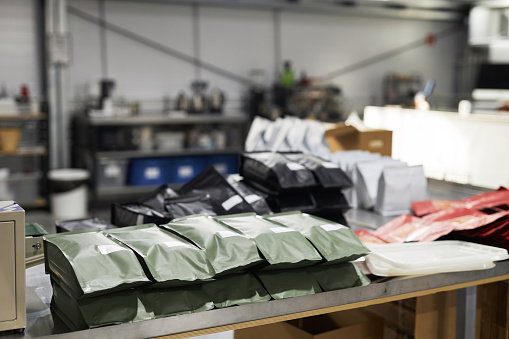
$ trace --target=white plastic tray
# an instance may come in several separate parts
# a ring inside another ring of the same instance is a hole
[[[447,272],[487,269],[495,266],[494,261],[504,260],[509,258],[507,250],[500,248],[460,241],[438,241],[434,242],[428,242],[393,244],[373,245],[369,245],[369,249],[373,252],[366,257],[366,263],[373,274],[381,276],[417,275],[432,274]]]

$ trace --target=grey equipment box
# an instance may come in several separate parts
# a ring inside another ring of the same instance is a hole
[[[97,163],[96,182],[96,187],[121,187],[126,185],[127,170],[128,164],[128,159],[117,159],[99,158]]]
[[[0,241],[0,274],[3,278],[0,281],[0,299],[2,302],[2,307],[0,307],[0,331],[19,329],[23,329],[26,327],[25,280],[25,211],[18,205],[12,201],[0,201],[0,232],[2,235]]]

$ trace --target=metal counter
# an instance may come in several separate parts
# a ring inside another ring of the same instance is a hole
[[[362,287],[358,287],[306,296],[222,309],[216,309],[204,312],[158,319],[75,332],[65,332],[55,327],[49,307],[52,293],[49,277],[44,274],[44,266],[40,265],[27,269],[26,295],[27,299],[27,327],[25,333],[17,334],[10,332],[0,333],[0,337],[9,338],[32,338],[48,336],[55,338],[143,338],[173,335],[185,337],[238,329],[349,309],[452,290],[464,291],[468,287],[509,279],[509,260],[502,262],[498,262],[494,268],[486,270],[448,273],[424,276],[391,279]],[[434,198],[448,198],[459,199],[482,192],[476,188],[430,181],[430,196]],[[391,219],[368,212],[352,210],[347,213],[347,219],[354,228],[366,227],[374,228]]]
[[[491,282],[509,279],[509,261],[500,262],[492,269],[476,271],[448,273],[391,280],[362,287],[358,287],[306,296],[214,310],[198,313],[165,318],[67,333],[55,328],[49,306],[52,293],[49,278],[44,272],[44,266],[40,265],[27,269],[27,328],[24,334],[3,333],[5,338],[34,338],[49,335],[53,338],[146,338],[177,334],[185,334],[181,337],[206,334],[300,318],[313,315],[322,314],[430,294],[442,291],[454,290]]]

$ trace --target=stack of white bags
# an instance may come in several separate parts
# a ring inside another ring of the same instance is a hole
[[[409,166],[405,163],[377,153],[372,153],[365,151],[340,151],[332,154],[324,138],[326,128],[323,123],[311,120],[303,120],[292,117],[281,118],[274,121],[256,117],[251,126],[245,145],[245,150],[249,152],[263,151],[282,152],[301,152],[318,156],[328,161],[338,164],[345,173],[349,175],[355,187],[343,191],[351,207],[372,210],[384,215],[397,215],[410,212],[411,201],[427,200],[427,182],[422,165],[414,166]]]

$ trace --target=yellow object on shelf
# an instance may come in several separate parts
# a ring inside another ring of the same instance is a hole
[[[17,151],[21,134],[21,129],[15,128],[0,128],[0,146],[2,151],[10,152],[14,152]]]

